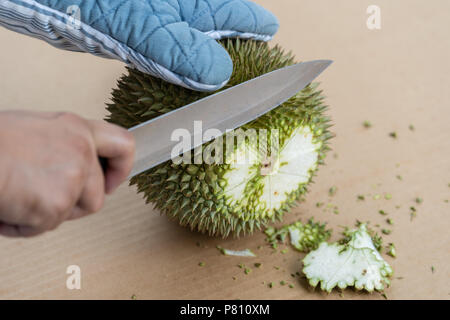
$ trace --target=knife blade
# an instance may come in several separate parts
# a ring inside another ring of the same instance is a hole
[[[308,85],[331,64],[332,60],[316,60],[297,64],[273,71],[223,91],[214,94],[131,128],[129,130],[134,136],[136,143],[135,163],[129,178],[134,176],[170,159],[172,150],[179,142],[171,139],[172,133],[178,129],[187,129],[192,138],[191,149],[209,141],[203,137],[203,132],[209,129],[217,129],[224,133],[239,127],[259,117],[280,105]],[[194,121],[202,121],[202,131],[194,130]]]

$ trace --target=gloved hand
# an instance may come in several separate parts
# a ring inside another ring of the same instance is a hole
[[[258,5],[246,0],[0,0],[0,24],[9,29],[44,40],[57,47],[69,50],[89,52],[99,56],[119,59],[141,71],[191,89],[203,91],[214,91],[225,85],[232,73],[232,62],[226,51],[214,39],[229,37],[249,38],[267,41],[275,34],[278,28],[278,21],[273,15]]]

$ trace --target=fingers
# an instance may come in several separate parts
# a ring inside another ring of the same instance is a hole
[[[128,131],[118,126],[102,121],[96,121],[94,120],[89,122],[97,151],[98,156],[105,158],[108,160],[105,176],[104,189],[108,194],[113,192],[129,175],[133,166],[135,149],[134,138]],[[99,186],[94,182],[90,188],[93,190]],[[101,201],[98,199],[94,199],[91,201]]]
[[[118,126],[110,124],[103,121],[91,120],[87,122],[92,136],[95,157],[90,160],[89,172],[78,200],[76,204],[68,213],[66,220],[72,220],[77,219],[98,211],[103,207],[105,197],[105,193],[111,193],[127,178],[132,169],[134,158],[134,138],[128,131]],[[107,159],[107,165],[104,173],[98,158],[99,157]]]
[[[181,15],[190,26],[208,34],[215,39],[240,36],[241,37],[267,41],[278,31],[279,25],[278,19],[270,12],[259,5],[253,2],[245,0],[206,0],[201,2],[185,2],[181,8]]]
[[[89,212],[84,209],[82,209],[78,206],[77,206],[73,208],[73,209],[70,213],[67,219],[68,221],[71,220],[75,220],[83,217],[88,215],[93,212]]]
[[[184,86],[203,91],[211,91],[216,90],[226,84],[231,76],[233,68],[231,59],[225,49],[218,43],[210,37],[196,29],[192,28],[185,22],[180,22],[167,25],[158,32],[165,41],[158,41],[158,52],[155,52],[155,60],[160,64],[172,72],[181,77]]]
[[[68,217],[70,220],[82,217],[95,212],[99,211],[103,206],[105,198],[105,179],[103,171],[97,159],[94,159],[94,163],[91,167],[90,173],[87,179],[83,189],[80,197],[74,209],[70,213]]]
[[[11,225],[0,223],[0,235],[13,238],[20,237],[32,237],[38,235],[48,230],[46,229],[41,229],[27,226]]]

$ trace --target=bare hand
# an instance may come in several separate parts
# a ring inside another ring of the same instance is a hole
[[[134,140],[132,135],[124,129],[103,121],[87,120],[70,113],[42,113],[23,111],[0,112],[0,234],[13,237],[22,236],[33,236],[55,228],[66,220],[78,218],[100,210],[104,204],[105,193],[112,193],[131,171],[134,155]],[[102,157],[108,160],[107,170],[104,174],[97,157]]]

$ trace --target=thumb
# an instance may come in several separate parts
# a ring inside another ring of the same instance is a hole
[[[190,27],[185,21],[171,24],[160,30],[158,35],[154,34],[152,43],[156,43],[159,48],[153,58],[160,64],[175,74],[178,79],[182,81],[183,85],[196,90],[203,91],[213,91],[219,89],[227,83],[231,76],[233,69],[232,61],[225,49],[218,43],[210,37],[200,31]]]

